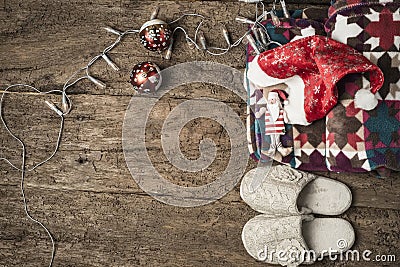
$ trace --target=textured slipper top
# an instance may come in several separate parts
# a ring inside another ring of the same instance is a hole
[[[275,264],[279,264],[283,266],[297,266],[303,263],[308,264],[313,263],[313,259],[311,257],[307,257],[307,251],[309,250],[302,235],[302,224],[303,220],[309,221],[313,219],[312,215],[293,216],[278,218],[271,218],[265,215],[258,215],[247,222],[244,227],[242,233],[242,238],[243,244],[248,253],[255,259],[269,263]]]
[[[242,198],[250,207],[259,212],[273,216],[282,215],[294,215],[307,214],[312,211],[303,207],[299,210],[297,206],[297,199],[299,194],[308,183],[316,178],[316,176],[310,173],[302,172],[295,170],[288,166],[282,165],[256,168],[248,172],[243,178],[240,189],[240,193]],[[266,176],[261,185],[253,192],[250,188],[253,177],[258,177],[260,176]]]

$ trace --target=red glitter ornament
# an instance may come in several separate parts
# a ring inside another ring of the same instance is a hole
[[[153,93],[158,89],[161,84],[162,79],[161,77],[160,70],[158,66],[151,62],[143,62],[134,66],[131,72],[130,77],[130,82],[133,86],[134,90],[140,93]]]
[[[142,45],[147,49],[151,51],[162,51],[168,48],[171,40],[171,31],[167,23],[161,20],[157,19],[153,19],[146,22],[141,28],[139,34]]]

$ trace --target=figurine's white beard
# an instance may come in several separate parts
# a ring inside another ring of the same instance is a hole
[[[267,104],[267,106],[273,120],[274,121],[276,121],[278,119],[279,115],[280,108],[280,104],[281,103],[277,102],[274,104]]]

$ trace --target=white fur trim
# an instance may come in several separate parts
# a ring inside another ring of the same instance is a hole
[[[306,116],[304,108],[304,90],[305,86],[303,81],[300,76],[296,75],[285,79],[280,79],[272,77],[266,74],[260,67],[258,63],[258,56],[256,56],[253,61],[249,63],[247,73],[247,77],[253,85],[259,88],[276,85],[283,83],[289,87],[285,90],[288,93],[287,104],[285,104],[284,109],[287,115],[289,124],[307,125],[311,124],[306,120]]]
[[[306,120],[306,116],[304,106],[304,90],[305,86],[303,81],[300,76],[296,75],[286,80],[285,83],[288,87],[285,91],[288,93],[287,104],[285,104],[284,109],[286,112],[288,119],[288,124],[308,125],[312,124]]]
[[[355,107],[365,110],[370,110],[374,109],[377,105],[378,104],[378,100],[376,97],[370,90],[366,89],[361,89],[357,91],[355,95]]]
[[[260,67],[258,63],[259,54],[253,60],[253,61],[248,64],[247,78],[255,85],[258,87],[265,87],[274,85],[282,83],[286,80],[284,79],[280,79],[272,77],[266,74]]]

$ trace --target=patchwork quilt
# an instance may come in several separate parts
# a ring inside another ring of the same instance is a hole
[[[326,118],[315,122],[308,126],[286,125],[286,133],[282,138],[282,145],[287,146],[293,146],[294,150],[292,154],[278,160],[295,168],[310,171],[362,172],[381,169],[400,170],[400,50],[400,16],[399,12],[400,1],[371,1],[350,0],[346,1],[336,1],[329,10],[325,25],[318,20],[295,18],[284,20],[280,26],[276,27],[269,21],[264,22],[272,40],[277,41],[283,44],[304,33],[306,28],[315,28],[315,34],[325,34],[334,39],[353,47],[359,51],[372,62],[380,67],[385,76],[384,86],[379,90],[380,98],[379,104],[374,110],[366,111],[354,107],[354,95],[358,89],[368,87],[368,77],[361,74],[355,74],[349,75],[342,79],[337,86],[340,100],[337,106],[328,114]],[[268,142],[264,137],[264,131],[262,123],[254,118],[253,112],[265,104],[265,99],[254,91],[247,83],[248,99],[248,137],[250,154],[256,160],[264,160],[261,151],[262,147],[266,147]],[[254,57],[252,47],[247,48],[247,62],[251,62]]]
[[[385,77],[385,83],[378,93],[381,99],[377,108],[371,111],[362,111],[354,108],[354,89],[368,86],[368,78],[361,75],[353,75],[342,80],[338,88],[341,92],[342,101],[326,119],[327,133],[327,161],[331,170],[337,171],[346,170],[352,171],[365,170],[371,170],[383,167],[395,170],[400,170],[400,50],[400,1],[352,1],[336,1],[328,11],[329,18],[325,26],[329,37],[353,47],[359,51],[372,62],[381,68]],[[340,135],[335,126],[342,124],[351,126],[345,135]]]

